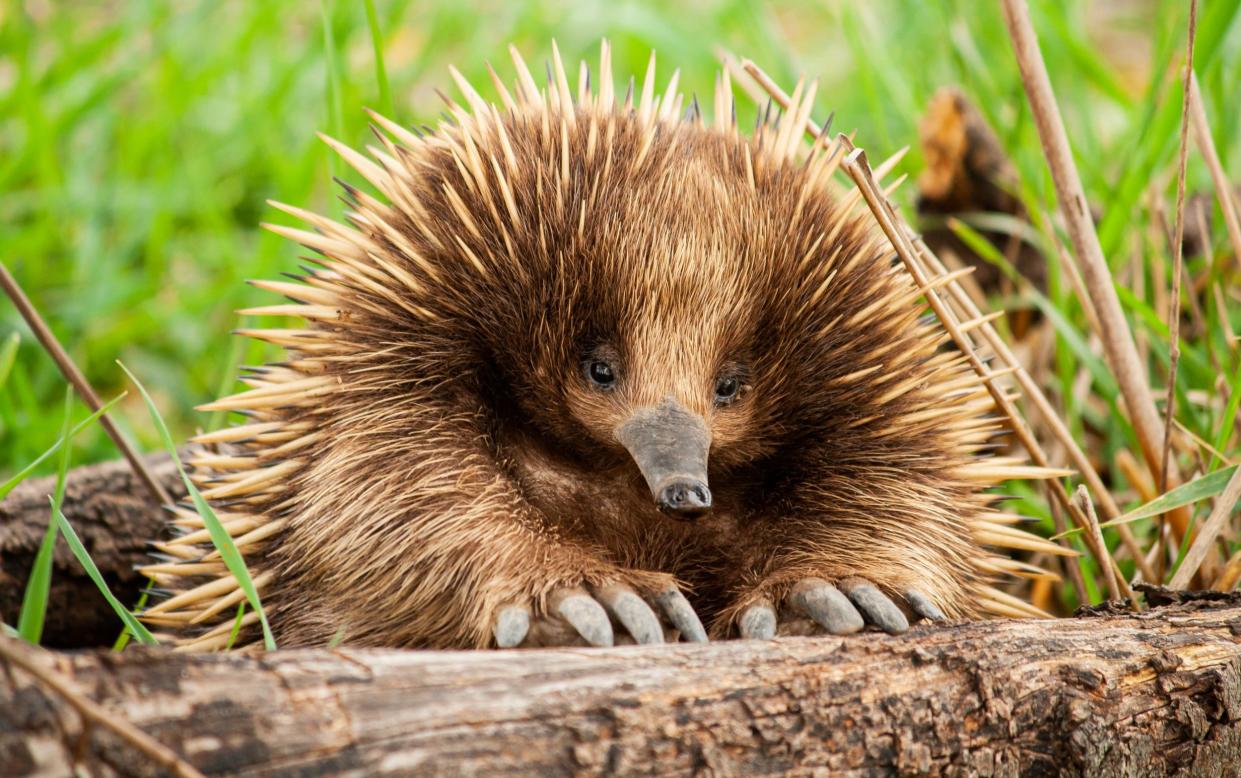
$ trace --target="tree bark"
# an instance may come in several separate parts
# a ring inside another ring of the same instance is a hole
[[[77,688],[172,748],[206,773],[249,775],[505,774],[798,774],[1095,775],[1235,775],[1241,765],[1241,597],[1219,594],[1212,598],[1172,597],[1173,602],[1142,614],[1111,613],[1054,621],[997,621],[916,627],[903,637],[869,633],[842,638],[785,638],[774,641],[601,649],[457,652],[327,649],[244,655],[183,655],[153,650],[49,655],[42,660],[74,679]],[[18,772],[70,773],[75,760],[94,774],[154,774],[158,770],[111,734],[84,730],[70,707],[23,672],[12,668],[0,674],[0,763]]]
[[[152,561],[147,543],[164,533],[165,514],[123,459],[76,468],[68,475],[63,511],[115,595],[122,603],[135,604],[146,581],[133,568]],[[110,645],[120,632],[119,620],[61,539],[56,546],[43,644],[50,647],[69,648]],[[55,477],[35,479],[22,483],[0,503],[0,621],[16,624],[28,575],[50,520],[49,496],[54,490]],[[185,493],[170,457],[162,454],[147,456],[148,467],[174,498]]]

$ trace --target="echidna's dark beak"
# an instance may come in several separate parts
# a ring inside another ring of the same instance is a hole
[[[703,419],[669,398],[659,405],[641,408],[615,430],[615,437],[629,452],[638,466],[660,510],[678,519],[693,520],[711,510],[712,498],[707,482],[707,460],[710,443],[710,436]]]

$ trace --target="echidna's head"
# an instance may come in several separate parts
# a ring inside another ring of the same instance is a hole
[[[605,217],[595,244],[573,259],[579,266],[592,268],[563,328],[576,330],[576,337],[557,352],[541,351],[538,357],[553,385],[535,389],[534,396],[550,395],[561,407],[558,433],[575,439],[575,447],[589,446],[634,461],[660,510],[676,518],[692,519],[711,509],[708,460],[717,460],[715,469],[758,454],[759,400],[763,375],[755,373],[755,331],[763,316],[747,259],[747,239],[726,222],[723,193],[706,184],[717,172],[689,167],[632,188],[632,204],[617,204],[618,212]],[[643,205],[656,207],[642,216]]]
[[[823,300],[823,265],[861,247],[851,230],[837,231],[837,241],[790,239],[786,227],[797,218],[810,219],[821,232],[836,226],[831,198],[819,195],[798,203],[812,176],[799,165],[767,158],[754,187],[746,173],[747,155],[768,153],[735,135],[687,122],[644,126],[638,118],[620,113],[600,118],[613,140],[611,154],[590,156],[572,143],[590,136],[582,115],[569,139],[569,181],[563,215],[555,192],[539,194],[539,171],[512,182],[516,201],[531,204],[521,217],[535,223],[524,246],[510,233],[514,253],[530,280],[514,277],[512,289],[497,288],[472,315],[503,302],[502,320],[488,320],[477,332],[500,389],[520,411],[520,422],[535,428],[557,451],[599,468],[636,466],[657,508],[678,519],[693,519],[712,509],[712,483],[734,477],[739,470],[797,442],[791,436],[817,426],[804,411],[822,410],[821,379],[847,371],[823,350],[836,336],[821,332],[838,308]],[[514,123],[508,134],[537,147],[540,129]],[[534,152],[535,159],[547,159],[543,180],[559,178],[558,155]],[[647,136],[652,139],[645,164],[629,167]]]
[[[340,379],[348,406],[330,410],[355,433],[359,421],[399,436],[403,407],[451,398],[477,398],[477,410],[497,427],[515,428],[586,470],[632,468],[662,511],[687,520],[711,510],[714,487],[748,467],[780,468],[774,457],[835,441],[842,463],[849,460],[847,425],[871,418],[864,409],[882,382],[857,380],[875,371],[895,333],[913,324],[914,309],[856,326],[853,314],[880,311],[893,292],[892,277],[870,232],[827,191],[832,157],[820,147],[810,161],[794,158],[799,139],[788,121],[747,138],[730,122],[714,128],[694,119],[681,120],[646,97],[636,105],[620,104],[607,92],[571,105],[566,86],[558,96],[526,87],[504,115],[468,93],[473,113],[462,110],[437,134],[419,138],[384,121],[397,142],[373,153],[380,164],[347,157],[383,192],[387,204],[352,189],[361,255],[345,279],[356,303],[339,335],[353,342]]]

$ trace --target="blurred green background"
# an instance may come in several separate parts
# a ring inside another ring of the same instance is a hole
[[[446,67],[454,63],[490,96],[484,65],[489,60],[511,81],[505,46],[511,41],[539,68],[556,37],[566,60],[596,60],[601,36],[613,41],[618,78],[644,69],[650,48],[658,50],[664,78],[679,66],[684,90],[709,100],[721,48],[753,59],[788,86],[802,73],[821,79],[819,120],[834,109],[837,129],[851,130],[876,160],[909,143],[915,147],[901,168],[918,171],[917,123],[931,94],[942,85],[958,84],[985,113],[1020,170],[1027,195],[1049,206],[1053,196],[999,10],[993,2],[796,2],[765,6],[750,2],[384,2],[74,2],[44,0],[0,5],[0,254],[105,399],[125,388],[118,358],[143,378],[178,436],[216,422],[191,408],[229,388],[238,365],[260,363],[265,355],[228,334],[240,322],[232,310],[267,298],[242,280],[296,269],[298,248],[257,228],[261,220],[284,220],[264,203],[268,197],[339,214],[332,174],[342,174],[314,133],[321,129],[356,144],[369,141],[364,106],[381,109],[403,123],[435,123],[443,107],[434,89],[455,94]],[[1188,1],[1182,0],[1103,2],[1032,2],[1035,20],[1091,201],[1118,214],[1103,229],[1114,263],[1167,249],[1149,244],[1149,195],[1170,204],[1180,104],[1176,67],[1182,58]],[[0,366],[0,478],[29,461],[58,439],[64,383],[6,301],[0,298],[0,339],[19,333],[20,345],[6,375]],[[1206,0],[1200,17],[1198,73],[1224,166],[1235,173],[1241,144],[1241,33],[1235,0]],[[1053,397],[1071,407],[1070,384],[1090,355],[1065,348]],[[134,396],[122,406],[117,420],[146,446],[156,440]],[[82,436],[75,461],[116,456],[102,432],[94,427]],[[1235,343],[1186,343],[1210,373]],[[1054,280],[1050,294],[1070,327],[1083,325],[1069,289]],[[1211,440],[1226,421],[1189,407],[1185,412]],[[1139,299],[1129,311],[1156,342],[1162,312],[1149,322]],[[1191,158],[1190,191],[1210,185],[1200,161]],[[1211,381],[1189,372],[1186,390],[1210,391]],[[753,121],[753,106],[742,101],[742,122]]]

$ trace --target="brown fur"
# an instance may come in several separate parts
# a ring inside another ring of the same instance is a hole
[[[291,309],[312,321],[304,330],[251,333],[289,347],[289,361],[251,376],[253,391],[209,407],[250,410],[252,429],[206,437],[244,455],[204,455],[199,479],[243,545],[281,647],[322,644],[339,632],[353,645],[486,647],[496,609],[512,602],[534,602],[537,613],[555,587],[620,581],[650,593],[678,580],[715,636],[728,635],[738,611],[759,597],[779,598],[800,577],[867,577],[892,594],[919,587],[950,616],[973,616],[986,608],[985,580],[996,567],[975,537],[979,526],[1004,529],[981,491],[1003,477],[1007,465],[978,458],[995,429],[989,398],[922,313],[917,293],[866,214],[845,209],[827,182],[835,161],[820,148],[810,160],[797,159],[797,113],[747,139],[733,128],[671,119],[674,96],[617,106],[607,93],[573,100],[560,78],[540,94],[524,72],[514,100],[495,109],[467,90],[473,113],[455,109],[455,122],[422,139],[393,127],[370,159],[343,151],[384,197],[353,190],[352,228],[302,213],[319,232],[296,234],[322,265],[298,288],[270,285],[310,306]],[[708,472],[716,507],[696,523],[675,522],[656,510],[641,475],[612,432],[633,410],[671,396],[703,417],[712,435]],[[218,647],[241,594],[224,592],[151,609],[155,624],[222,624],[196,647]],[[621,366],[617,390],[601,393],[583,377],[583,359],[602,350]],[[730,406],[712,405],[713,382],[723,369],[741,371],[746,391]],[[275,523],[268,536],[244,545],[240,537]],[[174,542],[163,547],[188,562],[202,561]]]

